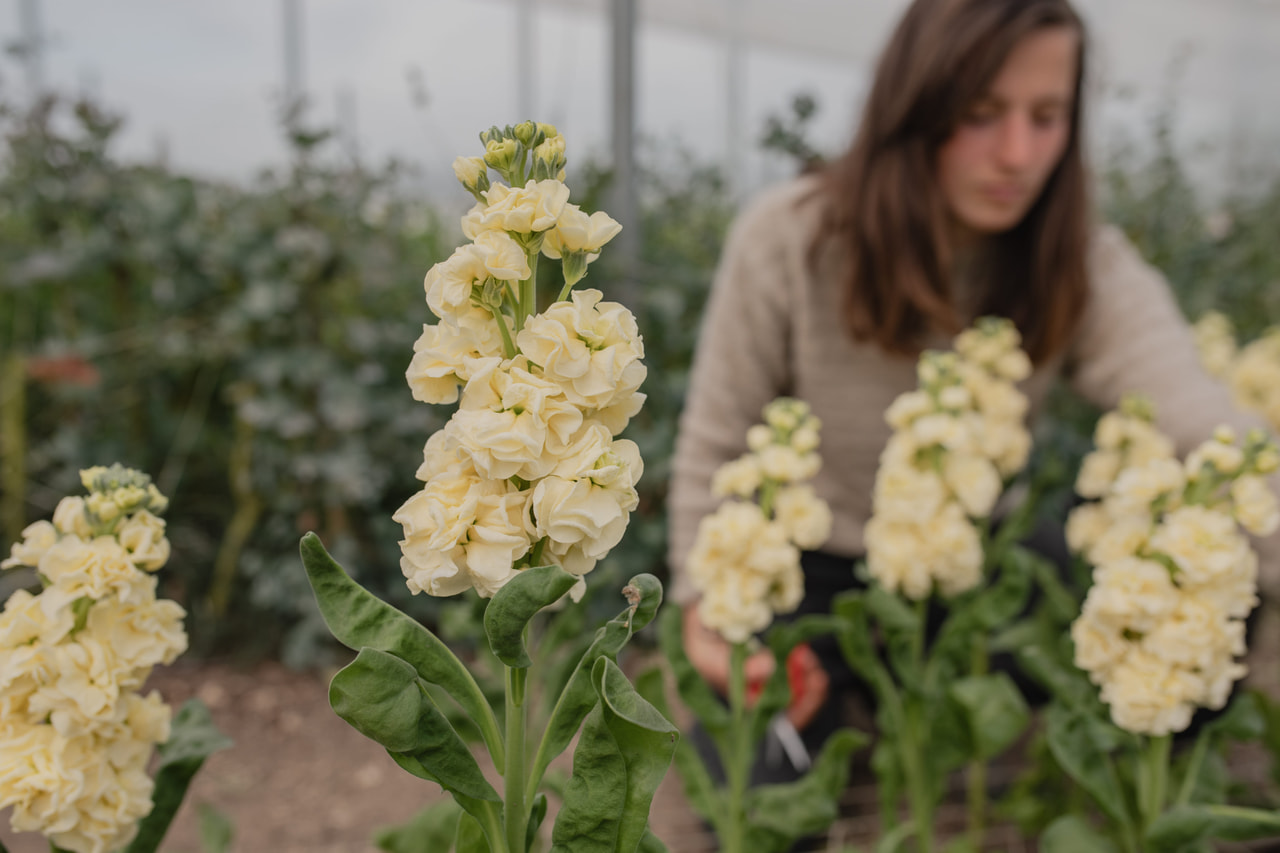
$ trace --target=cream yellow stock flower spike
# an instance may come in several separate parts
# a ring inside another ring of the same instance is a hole
[[[1007,319],[983,318],[956,338],[954,352],[925,352],[918,365],[919,387],[898,397],[886,412],[886,420],[895,431],[882,454],[873,490],[873,513],[863,533],[869,573],[888,590],[918,601],[938,590],[945,596],[957,596],[981,582],[984,557],[981,536],[973,521],[990,516],[1005,482],[1024,466],[1031,440],[1023,422],[1027,408],[1025,398],[1013,384],[1030,374],[1030,362],[1021,348],[1017,330]]]

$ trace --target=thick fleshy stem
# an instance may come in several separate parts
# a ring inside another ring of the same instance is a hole
[[[729,667],[729,697],[731,716],[728,754],[722,755],[728,786],[727,807],[723,822],[719,827],[723,853],[745,853],[745,798],[753,752],[748,742],[749,734],[746,717],[746,690],[745,667],[747,652],[746,643],[734,643],[731,647]]]
[[[966,779],[968,815],[968,827],[971,844],[976,851],[982,849],[982,844],[985,833],[985,820],[987,804],[987,764],[985,760],[976,756],[970,763]],[[989,660],[985,635],[978,634],[974,639],[971,649],[971,676],[981,676],[987,673],[989,666]]]
[[[1171,749],[1171,735],[1165,735],[1156,737],[1150,737],[1138,757],[1137,782],[1140,823],[1139,834],[1141,837],[1163,811],[1167,792],[1169,761]]]
[[[506,702],[505,706],[506,738],[506,760],[504,776],[504,813],[506,842],[509,853],[524,853],[529,816],[525,794],[525,733],[527,715],[525,698],[528,669],[506,667]]]
[[[919,853],[930,853],[933,849],[933,807],[930,784],[924,764],[924,755],[927,748],[927,729],[918,697],[906,696],[900,745],[909,798]],[[928,610],[928,598],[922,598],[916,602],[916,632],[912,638],[911,661],[914,672],[922,676],[925,668],[925,639]]]

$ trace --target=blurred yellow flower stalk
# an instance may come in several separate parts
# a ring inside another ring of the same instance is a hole
[[[155,691],[145,696],[138,693],[154,665],[170,663],[187,648],[183,609],[173,601],[156,599],[156,571],[166,563],[170,551],[161,514],[168,503],[145,474],[117,465],[80,472],[88,496],[63,498],[50,521],[39,521],[27,527],[0,568],[33,567],[44,586],[35,596],[21,589],[9,597],[0,620],[0,808],[11,808],[11,825],[17,831],[39,831],[60,849],[81,853],[105,853],[123,848],[136,834],[138,821],[152,811],[153,782],[146,771],[154,746],[169,738],[171,711]]]
[[[919,389],[900,395],[885,413],[894,433],[881,456],[873,492],[873,514],[864,533],[868,571],[883,587],[917,601],[928,597],[936,588],[950,598],[975,587],[981,581],[984,559],[982,537],[973,521],[989,517],[1006,481],[1024,466],[1031,446],[1024,422],[1028,402],[1014,383],[1028,376],[1032,366],[1020,346],[1020,336],[1010,321],[984,317],[956,338],[953,352],[926,351],[919,360]]]
[[[1093,585],[1071,630],[1077,663],[1099,687],[1115,724],[1131,732],[1160,736],[1185,730],[1197,707],[1222,708],[1246,667],[1236,659],[1245,653],[1245,618],[1256,604],[1257,557],[1244,534],[1267,535],[1280,523],[1280,506],[1263,476],[1275,470],[1280,459],[1276,446],[1259,431],[1241,442],[1224,426],[1180,463],[1169,441],[1153,429],[1150,406],[1130,397],[1097,424],[1094,450],[1084,461],[1077,484],[1078,494],[1097,500],[1072,510],[1067,527],[1068,544],[1093,566]]]
[[[775,614],[793,612],[803,599],[804,588],[799,551],[818,549],[830,535],[832,516],[827,505],[806,482],[818,472],[819,419],[810,414],[807,402],[781,397],[764,408],[764,423],[752,427],[747,433],[748,453],[722,466],[714,476],[712,490],[718,497],[731,498],[702,521],[688,559],[690,580],[701,595],[697,611],[702,622],[732,643],[743,643],[770,625]]]

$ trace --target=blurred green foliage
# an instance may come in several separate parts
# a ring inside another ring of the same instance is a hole
[[[460,239],[454,222],[442,223],[433,204],[408,192],[407,169],[395,162],[375,169],[340,157],[324,130],[288,123],[292,161],[240,187],[197,179],[157,165],[124,164],[111,151],[120,120],[94,104],[49,98],[28,112],[0,107],[0,402],[0,540],[5,551],[29,521],[49,517],[61,496],[79,491],[78,469],[117,461],[150,472],[171,501],[168,521],[174,556],[161,576],[166,594],[187,606],[194,654],[279,655],[296,665],[321,661],[329,643],[298,560],[298,537],[313,529],[368,590],[432,625],[445,615],[438,600],[410,596],[399,569],[400,528],[390,516],[416,490],[423,443],[451,412],[414,401],[402,377],[423,323],[432,322],[420,282],[431,265],[449,254]],[[599,608],[612,613],[625,578],[642,571],[663,572],[665,472],[708,278],[733,208],[717,171],[685,161],[680,173],[646,174],[643,259],[633,275],[647,347],[649,404],[630,430],[648,462],[641,500],[625,545],[600,571],[618,582],[600,592]],[[609,184],[609,172],[588,165],[570,181],[576,200],[593,209]],[[622,270],[603,260],[586,282],[616,299]],[[439,206],[461,210],[462,190]]]
[[[466,193],[434,201],[414,195],[404,164],[371,166],[343,157],[324,131],[290,123],[291,162],[242,186],[202,180],[165,167],[121,162],[111,151],[120,120],[95,104],[50,98],[28,112],[0,106],[0,518],[0,546],[5,550],[28,522],[49,516],[60,497],[78,490],[78,469],[116,461],[148,471],[173,502],[168,521],[174,555],[161,577],[165,594],[185,603],[195,654],[281,655],[292,663],[317,662],[328,645],[298,559],[297,539],[309,529],[375,594],[432,625],[450,621],[438,601],[409,595],[398,567],[400,528],[390,516],[416,489],[422,445],[451,412],[414,401],[402,378],[422,323],[433,322],[419,282],[458,242],[457,224],[438,210],[462,211]],[[626,274],[645,340],[648,402],[627,431],[646,459],[640,504],[623,543],[601,567],[590,596],[611,614],[624,579],[644,570],[665,577],[665,493],[671,453],[702,309],[734,203],[723,172],[666,145],[641,152],[641,248],[636,268],[624,271],[606,251],[584,284],[617,299]],[[1211,306],[1227,312],[1246,339],[1280,318],[1280,179],[1206,206],[1182,171],[1166,122],[1155,125],[1155,155],[1119,157],[1101,175],[1105,211],[1169,277],[1184,308],[1193,316]],[[1040,438],[1059,469],[1086,448],[1094,412],[1063,394]],[[761,143],[811,166],[817,155],[803,137],[816,105],[805,101]],[[599,209],[610,185],[609,171],[572,159],[569,183],[584,209]]]

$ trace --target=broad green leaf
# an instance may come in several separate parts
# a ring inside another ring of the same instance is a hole
[[[302,560],[325,622],[336,639],[354,651],[367,647],[390,653],[410,664],[424,680],[442,687],[470,716],[479,728],[495,764],[500,772],[505,765],[504,742],[491,706],[471,674],[446,645],[422,625],[361,587],[333,560],[315,534],[307,533],[300,542]]]
[[[1092,685],[1081,671],[1055,654],[1053,650],[1042,644],[1031,644],[1015,649],[1016,658],[1021,669],[1042,685],[1059,702],[1080,712],[1097,705],[1097,688]]]
[[[714,820],[719,813],[719,797],[716,786],[696,749],[688,738],[681,738],[674,753],[674,763],[685,794],[691,808],[708,821]],[[652,667],[639,675],[636,680],[636,688],[642,697],[657,709],[664,718],[671,719],[666,699],[663,672],[657,667]]]
[[[593,642],[581,657],[556,701],[532,766],[531,781],[540,779],[547,766],[566,748],[580,727],[584,718],[599,699],[591,682],[591,674],[596,661],[602,657],[614,660],[633,634],[651,621],[662,599],[662,585],[653,575],[643,574],[632,578],[624,592],[631,604],[597,631]]]
[[[196,698],[186,702],[172,720],[169,740],[157,748],[159,763],[155,776],[152,811],[140,822],[138,834],[126,849],[126,853],[154,853],[159,847],[183,800],[193,778],[210,754],[232,746],[232,741],[215,728],[207,707]]]
[[[412,819],[405,823],[375,830],[374,843],[377,848],[388,853],[443,853],[451,848],[457,835],[457,826],[462,813],[458,805],[452,800],[444,800],[418,812]]]
[[[444,789],[478,799],[499,802],[501,798],[484,777],[472,753],[431,700],[413,667],[391,653],[365,647],[355,660],[333,677],[329,692],[330,704],[338,715],[363,734],[384,746],[389,752],[402,754],[415,759],[429,775],[423,777],[439,783]]]
[[[532,798],[529,821],[526,833],[525,843],[526,849],[532,850],[540,828],[547,814],[548,808],[548,799],[545,793],[540,792]]]
[[[485,844],[497,846],[502,843],[502,805],[489,800],[484,800],[470,797],[455,791],[452,795],[454,801],[465,813],[464,817],[470,817],[487,838],[491,833],[497,833]],[[403,769],[413,775],[440,784],[417,756],[389,751],[387,755]],[[486,846],[481,850],[488,851],[490,847]]]
[[[1204,725],[1204,732],[1219,737],[1239,741],[1252,741],[1262,738],[1267,730],[1260,694],[1251,690],[1239,694],[1233,698],[1224,713]]]
[[[214,807],[206,803],[201,803],[198,810],[199,835],[203,853],[226,853],[230,848],[234,835],[234,824],[228,816]]]
[[[831,734],[809,772],[796,781],[784,784],[759,786],[748,791],[746,801],[748,833],[753,840],[753,851],[785,850],[794,840],[826,830],[838,816],[838,800],[848,781],[850,758],[855,750],[866,744],[868,739],[864,734],[850,729],[843,729]]]
[[[1039,839],[1039,850],[1043,853],[1118,853],[1114,844],[1107,838],[1100,834],[1081,818],[1074,815],[1067,815],[1057,819],[1049,826]]]
[[[1068,625],[1079,615],[1082,603],[1081,598],[1070,590],[1062,580],[1058,569],[1053,562],[1033,554],[1029,564],[1037,587],[1046,611],[1055,622],[1061,625]]]
[[[872,635],[868,619],[864,593],[857,591],[849,591],[836,596],[833,602],[833,611],[843,624],[838,636],[841,651],[851,668],[870,683],[882,704],[886,695],[886,690],[892,690],[892,683],[888,673],[872,640]]]
[[[564,802],[553,829],[553,853],[612,853],[616,852],[620,818],[626,802],[626,765],[620,749],[606,722],[602,703],[598,703],[586,717],[573,757],[573,774],[566,788]]]
[[[635,853],[668,853],[668,848],[649,830],[647,829]]]
[[[968,837],[961,836],[953,839],[943,847],[943,853],[982,853]]]
[[[911,696],[905,697],[904,701],[918,723],[917,730],[921,730],[926,742],[921,755],[926,767],[926,781],[931,795],[935,800],[941,796],[947,774],[963,766],[973,758],[975,748],[972,739],[971,725],[966,713],[959,703],[945,695],[930,698]]]
[[[1270,811],[1223,805],[1190,805],[1173,808],[1158,817],[1147,830],[1145,840],[1150,853],[1177,853],[1198,842],[1210,840],[1241,841],[1270,837],[1280,838],[1280,811]]]
[[[669,608],[658,618],[659,645],[671,666],[678,692],[683,702],[696,716],[710,735],[718,741],[722,740],[729,727],[730,714],[724,701],[705,680],[688,659],[684,646],[682,612],[676,608]]]
[[[985,760],[1000,754],[1020,736],[1030,722],[1030,714],[1024,699],[1008,675],[1003,672],[989,675],[965,678],[955,682],[949,688],[949,696],[961,709],[975,757]]]
[[[454,843],[454,853],[489,853],[493,850],[480,823],[469,813],[460,816],[457,827],[457,833]]]
[[[1105,728],[1086,714],[1072,711],[1054,703],[1047,713],[1047,740],[1054,758],[1067,774],[1090,793],[1098,805],[1109,815],[1125,825],[1132,825],[1131,813],[1124,789],[1111,762],[1109,751],[1098,736]]]
[[[951,612],[939,629],[931,650],[926,681],[932,685],[940,685],[971,671],[972,648],[976,638],[985,638],[1009,622],[1025,609],[1030,590],[1030,559],[1024,549],[1014,547],[1008,552],[1003,567],[990,585],[967,594],[953,603]]]
[[[532,662],[525,646],[524,631],[529,622],[539,611],[561,599],[578,582],[578,577],[565,571],[556,564],[521,570],[493,596],[485,610],[484,624],[493,654],[507,666],[519,669],[528,668]]]
[[[866,590],[864,598],[868,612],[874,615],[880,626],[889,633],[915,634],[919,626],[919,619],[915,610],[901,597],[886,590],[878,584],[874,584]]]
[[[648,816],[653,797],[669,767],[680,736],[677,728],[639,695],[620,668],[611,660],[604,658],[597,661],[593,671],[593,681],[598,687],[606,718],[627,763],[627,801],[620,829],[617,849],[622,853],[633,851],[647,832]]]
[[[915,833],[915,822],[907,822],[898,825],[892,830],[882,836],[878,841],[875,848],[875,853],[895,853],[902,848],[903,843]]]
[[[573,772],[553,832],[553,853],[634,853],[647,833],[647,820],[652,798],[667,769],[678,739],[678,730],[638,694],[615,663],[603,657],[593,667],[592,680],[601,701],[587,716],[575,754]]]

